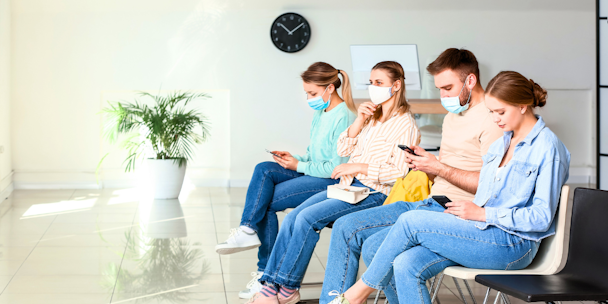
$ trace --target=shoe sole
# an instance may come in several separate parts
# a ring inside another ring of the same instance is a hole
[[[299,302],[300,300],[300,295],[299,293],[296,295],[298,296],[293,299],[285,303],[282,304],[295,304]]]
[[[248,299],[252,297],[250,296],[252,296],[256,293],[244,294],[239,293],[239,295],[238,295],[240,299]]]
[[[256,244],[258,245],[254,245],[245,247],[223,248],[217,248],[215,252],[221,255],[226,255],[236,253],[253,249],[257,248],[261,246],[261,244]]]

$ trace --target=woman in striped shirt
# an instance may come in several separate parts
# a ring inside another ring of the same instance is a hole
[[[335,199],[328,199],[326,190],[309,198],[285,217],[267,265],[260,280],[266,284],[260,293],[255,294],[247,303],[264,304],[290,304],[297,303],[300,297],[298,291],[318,240],[320,230],[340,217],[354,212],[382,205],[397,178],[404,176],[408,171],[405,152],[397,146],[403,144],[410,146],[419,144],[420,133],[405,98],[404,73],[400,63],[388,61],[379,63],[372,69],[369,90],[371,101],[359,105],[357,120],[338,138],[338,154],[343,157],[350,156],[348,163],[336,166],[331,177],[340,180],[340,184],[367,187],[376,192],[354,205]]]

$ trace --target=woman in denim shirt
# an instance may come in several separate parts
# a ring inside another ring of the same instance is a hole
[[[368,296],[377,289],[385,289],[394,274],[400,303],[431,303],[426,281],[450,266],[460,265],[471,268],[516,270],[524,268],[530,264],[537,253],[541,239],[555,234],[555,216],[561,189],[568,177],[570,154],[564,145],[546,125],[541,117],[533,113],[533,108],[545,106],[547,92],[533,81],[516,72],[502,71],[488,83],[485,101],[495,121],[505,132],[503,137],[494,142],[485,156],[474,201],[456,201],[447,204],[445,209],[431,199],[427,206],[403,214],[392,228],[368,268],[359,281],[342,295],[338,295],[330,304],[357,304],[365,302]]]

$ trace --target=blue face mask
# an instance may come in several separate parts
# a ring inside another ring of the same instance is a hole
[[[469,107],[469,102],[471,97],[472,89],[470,92],[469,96],[465,105],[461,107],[460,100],[460,96],[463,91],[466,84],[468,77],[465,79],[465,83],[462,88],[458,96],[452,97],[442,97],[441,100],[442,106],[448,111],[455,114],[461,113],[463,111],[467,110]]]
[[[330,105],[331,95],[331,93],[326,103],[322,98],[322,97],[325,93],[327,91],[328,87],[326,87],[325,91],[320,96],[309,99],[307,99],[307,101],[310,107],[315,110],[324,110]]]

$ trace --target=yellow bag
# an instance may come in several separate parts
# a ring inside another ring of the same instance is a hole
[[[411,171],[403,178],[398,178],[396,182],[392,188],[390,193],[383,205],[387,205],[398,201],[415,202],[423,200],[428,198],[433,182],[428,178],[427,174],[421,171]]]

